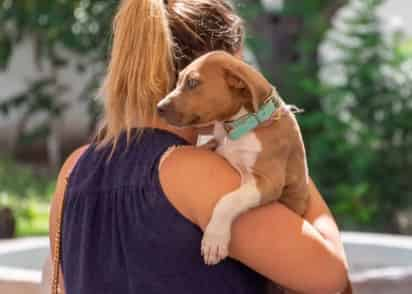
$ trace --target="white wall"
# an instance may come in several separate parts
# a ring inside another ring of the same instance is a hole
[[[56,97],[56,99],[61,99],[62,101],[73,102],[74,104],[57,123],[57,128],[63,143],[74,138],[78,139],[87,136],[87,130],[88,118],[85,106],[77,101],[79,95],[90,75],[91,69],[80,75],[74,68],[75,64],[74,60],[81,60],[69,54],[71,61],[64,70],[59,71],[58,76],[59,81],[70,87],[68,93],[61,97]],[[47,63],[43,63],[42,71],[40,71],[34,62],[34,58],[32,41],[28,38],[15,48],[6,72],[0,72],[0,100],[11,96],[25,89],[30,81],[36,80],[40,77],[47,75],[50,69]],[[14,143],[16,126],[22,115],[22,111],[14,111],[8,116],[4,116],[0,115],[0,150],[12,147]],[[43,114],[32,119],[29,124],[33,125],[38,121],[42,120]]]
[[[391,20],[391,19],[396,23],[399,21],[406,33],[410,36],[412,36],[412,0],[387,0],[382,6],[379,12],[384,18]]]

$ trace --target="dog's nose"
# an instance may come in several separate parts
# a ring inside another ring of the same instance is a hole
[[[167,98],[163,100],[157,105],[157,111],[159,116],[163,119],[170,124],[175,125],[180,125],[183,117],[181,113],[178,110],[175,103],[172,99],[167,99]]]
[[[162,105],[163,106],[158,106],[157,109],[158,114],[161,116],[163,116],[167,111],[166,106]]]
[[[175,105],[175,104],[172,100],[168,100],[166,99],[162,101],[157,105],[157,111],[159,116],[168,122],[172,124],[177,123],[180,121],[180,115],[177,111]]]
[[[159,115],[163,117],[163,116],[167,116],[169,113],[173,112],[173,103],[169,102],[165,102],[167,103],[159,103],[157,106],[157,111]]]

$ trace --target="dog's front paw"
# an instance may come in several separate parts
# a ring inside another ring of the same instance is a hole
[[[211,140],[204,144],[199,146],[201,149],[212,150],[210,151],[215,151],[218,146],[218,142],[214,139],[211,139]]]
[[[230,228],[223,230],[215,226],[208,225],[205,232],[202,240],[201,249],[202,254],[204,261],[207,265],[215,265],[228,256],[228,251],[230,240]]]

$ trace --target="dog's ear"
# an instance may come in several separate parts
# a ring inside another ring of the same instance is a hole
[[[244,93],[245,97],[252,106],[255,112],[259,110],[264,101],[272,91],[272,87],[268,81],[256,70],[251,66],[233,57],[230,61],[226,60],[225,66],[225,76],[228,86],[239,90],[243,90],[242,93]]]
[[[230,71],[231,70],[226,70],[225,73],[225,78],[227,83],[229,87],[237,89],[242,89],[246,88],[246,84],[237,76]]]

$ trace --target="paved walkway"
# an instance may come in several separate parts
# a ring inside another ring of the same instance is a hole
[[[356,283],[354,289],[355,294],[412,294],[412,276],[401,279],[383,279],[371,281],[366,281],[362,283]]]
[[[24,268],[25,269],[34,271],[38,271],[42,269],[45,260],[48,254],[49,241],[47,237],[39,237],[35,238],[26,238],[11,240],[0,240],[0,267]]]
[[[351,277],[354,283],[355,294],[412,294],[412,238],[408,237],[371,234],[344,233],[343,238],[352,268]],[[49,238],[27,238],[23,239],[0,241],[0,294],[43,294],[46,292],[38,290],[41,279],[41,270],[48,255]]]

